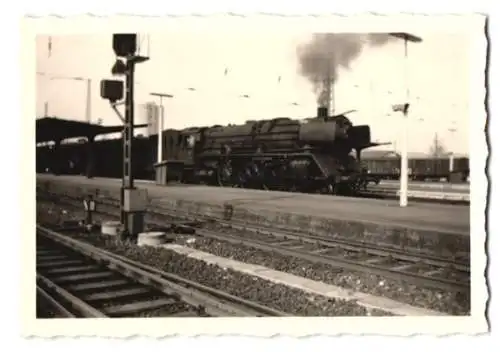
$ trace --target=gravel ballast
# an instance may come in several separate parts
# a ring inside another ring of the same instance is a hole
[[[447,292],[442,290],[422,288],[403,281],[389,280],[381,276],[355,272],[349,272],[330,265],[315,263],[289,256],[282,255],[271,250],[259,250],[244,244],[235,244],[197,236],[194,242],[188,243],[181,239],[179,243],[195,249],[211,253],[211,254],[247,263],[261,265],[276,270],[356,291],[384,297],[415,306],[438,311],[453,315],[465,315],[470,314],[470,292],[464,293]],[[258,234],[242,230],[218,229],[222,232],[241,236],[248,239],[261,237],[266,240],[270,235],[265,234]],[[152,220],[159,221],[160,217],[154,216]],[[316,246],[311,243],[312,249]]]
[[[388,280],[377,275],[354,272],[347,272],[330,265],[314,263],[304,260],[282,255],[271,250],[260,250],[241,244],[234,244],[196,236],[196,241],[188,243],[181,239],[178,243],[215,255],[251,264],[261,265],[276,270],[357,291],[384,297],[415,306],[438,311],[453,315],[470,315],[470,292],[464,293],[447,292],[435,289],[425,289],[402,281]],[[232,233],[243,235],[242,231],[228,230]],[[248,234],[249,238],[256,237],[256,234]],[[224,232],[229,231],[225,228]]]
[[[230,294],[257,302],[292,315],[301,316],[356,316],[379,315],[391,315],[375,309],[370,311],[353,301],[333,299],[318,295],[307,293],[301,290],[278,284],[249,275],[244,274],[181,255],[171,250],[161,248],[141,247],[124,243],[115,238],[98,235],[75,234],[71,237],[77,238],[114,253],[125,256],[131,259],[186,278],[216,289],[220,289]],[[74,219],[74,214],[64,213],[57,205],[39,202],[37,209],[38,221],[49,222]]]
[[[271,250],[267,251],[258,250],[254,248],[241,244],[228,243],[198,236],[194,242],[190,241],[181,244],[219,256],[247,263],[261,265],[276,270],[346,288],[378,296],[382,296],[411,305],[442,312],[453,315],[467,315],[470,311],[470,296],[436,290],[425,289],[400,281],[388,280],[380,276],[361,273],[347,272],[333,266],[317,263],[282,255]]]

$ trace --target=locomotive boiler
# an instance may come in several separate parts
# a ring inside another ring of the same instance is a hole
[[[360,154],[363,149],[371,146],[370,127],[366,125],[356,126],[344,115],[328,116],[326,109],[319,107],[317,117],[304,120],[295,120],[288,118],[278,118],[269,120],[249,121],[241,125],[219,126],[185,130],[181,133],[189,151],[190,160],[185,164],[184,178],[190,182],[214,184],[227,187],[255,188],[290,191],[333,193],[348,193],[355,192],[363,186],[364,178],[360,165]]]

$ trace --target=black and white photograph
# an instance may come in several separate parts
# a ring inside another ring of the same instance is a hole
[[[129,27],[106,25],[106,31],[89,31],[96,19],[65,21],[50,29],[50,20],[31,20],[28,38],[33,37],[28,78],[33,88],[33,117],[36,148],[36,212],[35,231],[25,235],[31,266],[24,271],[32,288],[32,329],[55,335],[58,329],[88,329],[96,335],[127,320],[125,331],[136,334],[155,323],[160,336],[187,324],[206,332],[235,331],[240,321],[273,335],[283,323],[309,334],[336,326],[339,331],[397,332],[400,328],[408,333],[478,331],[486,330],[485,219],[487,181],[484,172],[487,155],[484,69],[486,52],[485,19],[480,16],[454,16],[447,27],[431,16],[414,16],[405,22],[396,16],[317,19],[318,25],[282,23],[274,19],[230,20],[223,26],[221,19],[170,22],[161,30],[132,19]],[[321,323],[295,318],[332,318]],[[413,317],[414,327],[403,328]]]

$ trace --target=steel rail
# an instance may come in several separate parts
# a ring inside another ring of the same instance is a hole
[[[46,291],[39,285],[37,283],[36,287],[37,293],[44,299],[54,308],[55,308],[57,312],[65,318],[75,318],[76,316],[68,310]]]
[[[353,241],[337,238],[330,238],[326,236],[315,235],[294,231],[290,231],[280,228],[274,228],[247,224],[242,222],[233,220],[229,221],[206,218],[221,227],[252,232],[259,234],[266,234],[274,236],[277,238],[285,238],[294,239],[314,244],[320,244],[326,247],[339,248],[350,251],[363,252],[374,255],[388,257],[405,261],[409,261],[446,268],[450,268],[464,272],[470,272],[470,265],[465,261],[459,261],[423,253],[410,253],[407,251],[392,247],[386,246],[378,246],[367,242]],[[150,214],[161,216],[183,217],[189,220],[189,216],[167,209],[161,208],[162,213],[155,211],[149,211]]]
[[[218,240],[230,242],[236,244],[243,244],[260,250],[269,251],[273,251],[286,256],[291,256],[315,263],[325,264],[343,269],[377,275],[397,280],[408,281],[415,284],[445,290],[462,291],[469,288],[468,284],[458,281],[446,279],[431,277],[408,272],[399,271],[389,267],[385,268],[375,264],[366,262],[359,262],[334,256],[329,256],[316,253],[308,253],[303,251],[281,247],[277,244],[270,243],[254,239],[249,240],[241,237],[227,234],[222,234],[211,232],[204,230],[198,230],[197,233],[202,236]]]
[[[197,228],[196,233],[201,236],[233,243],[238,244],[243,244],[261,250],[268,251],[272,250],[283,255],[291,256],[316,263],[321,263],[348,270],[378,275],[392,279],[408,281],[417,285],[441,289],[442,290],[463,291],[470,288],[470,282],[465,282],[428,276],[394,269],[389,267],[384,267],[373,263],[346,259],[335,256],[328,256],[317,253],[285,248],[279,245],[260,240],[243,238],[241,236],[218,233]],[[408,255],[405,260],[409,260],[415,263],[431,261],[427,258],[416,255]],[[380,248],[381,254],[374,254],[380,256],[389,257],[397,252],[393,251],[388,251]],[[450,268],[450,263],[445,261],[441,261],[442,267],[446,269]],[[454,263],[457,268],[465,269],[462,263]],[[148,223],[161,226],[163,224],[153,221],[148,221]],[[433,265],[441,266],[436,261]],[[160,216],[165,214],[158,213]],[[231,222],[225,222],[229,223],[231,228]]]
[[[465,272],[470,272],[470,267],[466,262],[458,261],[421,253],[410,254],[406,251],[390,247],[377,246],[366,242],[352,241],[336,238],[329,238],[325,236],[321,236],[308,234],[302,234],[290,232],[272,230],[274,229],[258,226],[251,226],[221,221],[218,223],[225,227],[258,233],[271,235],[280,238],[285,238],[298,240],[313,244],[320,244],[326,247],[335,248],[341,248],[350,251],[363,252],[374,255],[388,257],[405,261],[409,261],[447,268],[451,268]]]
[[[211,288],[195,282],[188,280],[177,275],[162,271],[158,269],[142,263],[134,261],[121,255],[109,252],[103,249],[97,248],[97,250],[107,254],[129,264],[159,276],[182,286],[192,287],[209,294],[219,299],[226,300],[230,302],[234,302],[243,306],[246,306],[256,311],[272,316],[289,316],[289,315],[277,310],[261,305],[257,303],[234,296],[220,290]]]
[[[143,284],[152,286],[166,294],[178,296],[182,300],[192,306],[205,306],[207,313],[213,316],[226,316],[227,314],[234,315],[255,316],[255,313],[267,316],[287,316],[286,313],[252,302],[242,299],[226,293],[177,276],[172,274],[162,272],[156,269],[147,266],[124,257],[116,255],[91,245],[63,235],[37,224],[37,230],[46,236],[81,253],[118,271],[122,274]]]
[[[36,276],[37,282],[39,282],[57,295],[65,300],[84,317],[89,318],[103,318],[107,316],[101,312],[70,293],[47,278],[37,272]]]

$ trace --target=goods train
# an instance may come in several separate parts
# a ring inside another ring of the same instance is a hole
[[[370,127],[366,125],[355,126],[345,115],[328,116],[326,109],[320,107],[316,117],[302,120],[283,118],[247,122],[241,125],[197,127],[180,130],[165,130],[163,134],[163,155],[168,168],[168,179],[186,183],[206,184],[230,187],[258,188],[262,189],[339,194],[353,194],[364,188],[370,180],[384,178],[374,171],[373,160],[361,160],[362,150],[378,145],[371,142]],[[88,158],[86,142],[82,140],[78,143],[61,144],[56,153],[49,147],[37,147],[37,172],[50,172],[62,174],[85,174]],[[92,155],[93,175],[99,177],[122,177],[122,139],[108,139],[94,142]],[[155,179],[154,164],[156,160],[158,135],[135,138],[133,153],[134,177],[141,179]]]
[[[438,181],[444,179],[456,182],[465,182],[469,176],[469,158],[463,157],[455,157],[453,160],[452,171],[450,171],[450,157],[421,157],[419,158],[409,158],[408,165],[409,179],[417,181]],[[371,177],[380,180],[398,180],[400,176],[400,169],[401,161],[399,155],[390,155],[383,157],[375,157],[363,158],[363,165]]]

